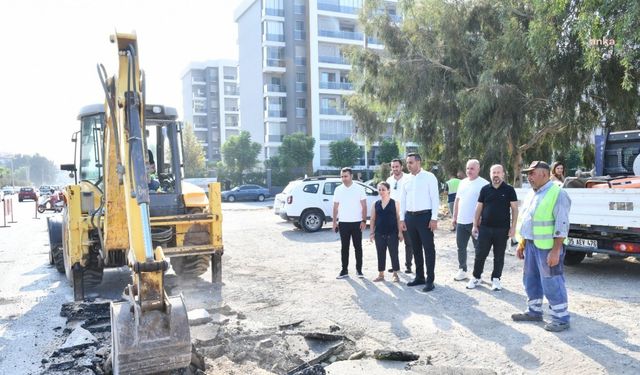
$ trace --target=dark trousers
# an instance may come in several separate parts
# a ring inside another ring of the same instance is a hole
[[[356,263],[356,270],[361,273],[362,269],[362,261],[363,257],[362,248],[362,232],[360,228],[360,222],[339,222],[339,230],[341,241],[341,255],[342,271],[348,271],[349,255],[349,241],[352,240],[355,251]]]
[[[485,261],[492,247],[493,247],[493,270],[491,278],[501,278],[502,271],[504,266],[504,260],[509,228],[496,228],[481,225],[479,229],[478,243],[474,264],[473,275],[475,279],[480,279],[482,273],[484,268]]]
[[[393,271],[398,271],[399,267],[398,250],[399,244],[398,233],[390,234],[385,234],[375,233],[375,243],[377,252],[378,264],[378,272],[384,272],[386,265],[386,251],[388,247],[391,260],[392,267]]]
[[[415,280],[425,280],[424,266],[426,265],[426,283],[433,283],[435,278],[434,272],[435,268],[435,253],[434,234],[428,226],[431,219],[431,211],[429,210],[425,213],[417,215],[412,215],[408,213],[405,216],[405,224],[411,241],[416,268]]]
[[[410,236],[408,235],[407,231],[404,231],[403,234],[404,243],[405,247],[405,265],[406,269],[411,269],[412,266],[413,252]]]

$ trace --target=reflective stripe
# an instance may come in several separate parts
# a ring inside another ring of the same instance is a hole
[[[559,318],[567,316],[569,316],[569,315],[568,311],[558,312],[553,311],[552,310],[551,315]]]
[[[529,306],[534,305],[541,305],[543,301],[543,299],[537,299],[533,300],[529,300],[528,303]]]
[[[534,220],[533,223],[534,225],[543,226],[555,226],[555,222],[553,221],[538,221]]]
[[[542,312],[542,307],[540,306],[533,305],[529,305],[529,309],[533,311],[540,312]]]
[[[533,236],[533,240],[554,239],[553,234],[534,234]]]
[[[553,306],[552,305],[548,306],[553,310],[559,310],[566,309],[568,307],[568,303],[563,303],[561,304]]]

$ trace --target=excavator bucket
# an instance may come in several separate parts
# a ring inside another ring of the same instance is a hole
[[[138,305],[128,300],[121,302],[111,302],[111,308],[112,360],[113,374],[146,374],[163,372],[175,369],[188,367],[191,360],[191,348],[189,326],[186,308],[181,296],[169,297],[166,312],[156,310],[141,312]]]

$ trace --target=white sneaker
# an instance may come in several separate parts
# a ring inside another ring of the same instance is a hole
[[[468,279],[467,272],[461,269],[460,268],[456,276],[454,276],[454,280],[458,281],[462,281]]]
[[[496,278],[492,278],[492,289],[493,291],[497,291],[502,290],[502,286],[500,280],[501,279]]]
[[[466,287],[468,289],[474,289],[481,284],[481,279],[471,278],[468,283]]]

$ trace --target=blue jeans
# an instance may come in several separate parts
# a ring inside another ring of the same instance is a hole
[[[552,321],[560,323],[568,323],[570,319],[568,311],[568,300],[563,272],[563,262],[565,254],[564,245],[560,255],[559,263],[553,267],[549,267],[547,263],[547,258],[550,250],[541,250],[537,248],[531,240],[526,240],[523,281],[528,299],[528,314],[534,316],[542,316],[542,309],[543,297],[547,298],[551,311]]]

